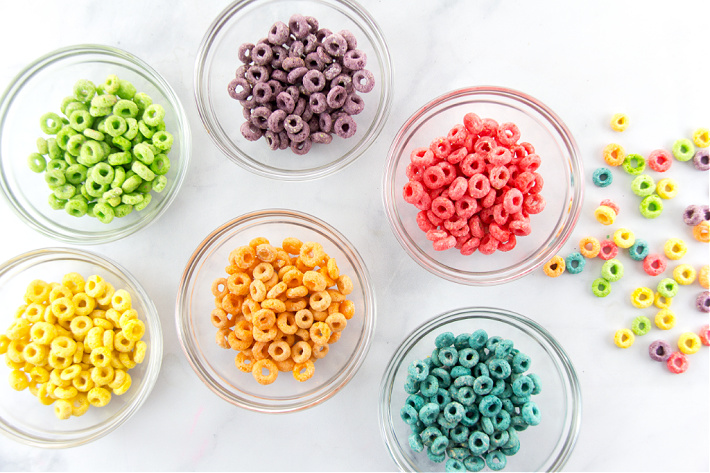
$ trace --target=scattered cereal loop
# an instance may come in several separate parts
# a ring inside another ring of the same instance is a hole
[[[617,113],[612,115],[610,123],[612,130],[619,132],[625,131],[629,124],[628,116],[622,113]]]

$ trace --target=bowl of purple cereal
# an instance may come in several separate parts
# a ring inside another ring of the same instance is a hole
[[[202,40],[196,61],[194,75],[194,90],[199,115],[212,140],[229,159],[253,173],[282,180],[305,180],[323,177],[342,169],[356,160],[377,138],[390,111],[392,99],[392,67],[388,48],[378,25],[365,9],[352,0],[241,0],[232,3],[218,15]]]

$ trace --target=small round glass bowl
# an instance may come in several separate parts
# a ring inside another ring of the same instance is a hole
[[[21,72],[12,82],[0,101],[0,184],[2,192],[16,213],[31,227],[43,234],[57,240],[77,244],[94,244],[110,242],[134,233],[160,217],[174,200],[186,174],[191,153],[191,137],[187,116],[177,96],[169,84],[153,69],[139,58],[119,49],[97,45],[77,45],[56,50],[38,59]],[[88,79],[96,84],[103,83],[111,73],[131,82],[139,92],[144,92],[165,109],[166,130],[174,136],[174,143],[168,156],[171,162],[166,188],[160,193],[152,192],[152,200],[147,208],[106,224],[88,216],[74,217],[62,210],[53,210],[48,203],[50,192],[42,174],[33,173],[28,167],[27,158],[30,153],[37,151],[36,140],[40,137],[48,137],[41,130],[39,124],[41,115],[51,111],[59,114],[62,99],[70,95],[77,80]]]
[[[199,114],[211,138],[227,157],[245,169],[260,175],[281,180],[306,180],[324,177],[347,166],[364,153],[380,133],[391,108],[393,84],[391,59],[384,37],[377,23],[363,7],[353,0],[240,0],[234,2],[218,15],[202,40],[196,60],[194,78],[195,96]],[[367,56],[366,69],[374,74],[375,86],[369,93],[360,94],[365,104],[364,111],[353,117],[358,127],[355,136],[345,139],[334,136],[330,144],[314,144],[310,151],[302,156],[294,155],[291,150],[272,151],[263,138],[252,142],[245,139],[239,130],[244,120],[242,104],[228,96],[227,85],[234,79],[236,69],[242,64],[237,57],[237,50],[242,43],[254,43],[265,37],[275,21],[287,23],[292,14],[316,17],[320,27],[334,31],[349,30],[356,37],[358,46]]]
[[[132,305],[145,325],[146,330],[142,340],[147,343],[147,351],[144,361],[128,371],[133,383],[124,395],[113,395],[109,404],[101,408],[91,407],[83,416],[60,420],[56,417],[52,405],[45,406],[27,390],[19,392],[12,389],[7,381],[10,368],[3,365],[0,386],[0,432],[17,441],[32,446],[47,448],[62,448],[78,446],[99,439],[119,427],[139,410],[149,395],[157,380],[162,360],[163,344],[160,320],[156,309],[149,296],[134,277],[116,263],[92,253],[75,249],[63,248],[44,248],[22,254],[0,265],[0,304],[4,309],[0,315],[0,333],[4,333],[14,319],[14,310],[24,304],[24,294],[30,282],[38,278],[47,282],[59,282],[66,273],[77,272],[85,278],[97,274],[113,285],[116,290],[125,289],[131,294]]]
[[[451,332],[455,335],[474,332],[479,329],[485,330],[489,336],[499,336],[514,342],[514,346],[532,359],[530,371],[540,377],[542,388],[539,394],[532,396],[532,400],[539,406],[542,420],[540,424],[519,433],[521,447],[517,454],[507,457],[506,471],[557,471],[563,467],[575,446],[580,428],[582,403],[579,383],[574,367],[560,344],[542,327],[527,317],[501,309],[481,307],[457,309],[437,316],[414,330],[397,349],[388,364],[380,387],[379,412],[381,432],[391,457],[402,471],[444,471],[444,463],[435,463],[429,460],[425,452],[416,453],[409,446],[408,437],[411,433],[410,427],[399,416],[408,394],[403,391],[409,365],[415,360],[420,360],[430,356],[435,347],[435,337],[444,332]]]
[[[312,407],[328,399],[346,385],[359,369],[370,346],[376,319],[374,294],[367,269],[358,253],[341,233],[326,223],[310,215],[290,210],[271,209],[245,214],[218,227],[200,243],[188,262],[181,281],[176,304],[176,319],[178,336],[184,352],[197,375],[219,397],[237,406],[259,412],[274,413],[288,413]],[[327,355],[315,362],[315,372],[312,378],[304,382],[297,382],[291,373],[280,373],[275,382],[269,385],[259,385],[250,373],[242,372],[235,367],[236,351],[220,348],[215,341],[217,330],[211,323],[210,314],[215,307],[211,286],[215,279],[228,276],[225,272],[231,250],[248,244],[255,237],[265,237],[275,246],[280,246],[283,239],[289,237],[320,243],[327,254],[336,259],[341,274],[351,277],[354,289],[347,297],[355,303],[355,314],[348,322],[339,340],[331,346]]]
[[[583,169],[577,146],[571,134],[559,117],[538,100],[517,91],[498,87],[473,87],[452,91],[429,102],[413,114],[399,130],[388,152],[383,185],[383,196],[386,213],[395,236],[407,253],[420,265],[429,271],[450,281],[470,285],[487,285],[507,282],[528,274],[555,255],[572,233],[581,211],[583,192]],[[430,145],[435,138],[445,136],[454,125],[463,123],[464,114],[474,112],[482,118],[492,118],[499,123],[512,122],[518,126],[521,134],[519,142],[530,142],[543,162],[537,172],[543,176],[544,184],[541,194],[546,199],[546,207],[540,214],[530,216],[532,234],[517,238],[517,245],[509,252],[496,251],[493,255],[484,255],[477,251],[469,256],[464,256],[457,250],[436,251],[415,220],[419,209],[403,200],[403,187],[408,181],[406,171],[412,150]]]

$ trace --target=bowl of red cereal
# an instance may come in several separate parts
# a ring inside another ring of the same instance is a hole
[[[191,153],[191,137],[188,119],[179,98],[166,80],[146,62],[126,51],[102,45],[76,45],[55,50],[35,60],[14,78],[0,100],[0,186],[3,195],[17,215],[30,227],[53,239],[76,244],[96,244],[110,242],[135,233],[158,219],[174,201],[186,175]]]
[[[11,439],[32,446],[47,448],[63,448],[81,445],[105,436],[130,419],[141,407],[153,389],[160,370],[163,346],[160,320],[151,298],[132,275],[114,262],[90,252],[65,248],[44,248],[22,254],[0,265],[0,301],[5,309],[0,317],[0,351],[5,359],[0,387],[0,431]]]
[[[540,101],[520,92],[499,87],[471,87],[450,92],[436,98],[419,109],[401,127],[389,149],[383,183],[383,200],[390,225],[399,243],[416,262],[429,271],[447,280],[470,285],[490,285],[513,280],[531,272],[553,256],[571,235],[581,211],[583,192],[583,169],[575,140],[561,119]]]
[[[253,173],[282,180],[303,180],[323,177],[342,169],[362,155],[379,135],[389,114],[392,101],[392,66],[386,42],[376,21],[361,5],[351,0],[245,0],[233,2],[218,15],[203,38],[195,65],[194,86],[198,112],[212,140],[229,159]]]
[[[287,413],[309,408],[331,398],[351,380],[361,365],[370,346],[375,324],[374,295],[368,271],[356,249],[335,228],[313,216],[292,210],[269,209],[244,214],[215,229],[198,246],[188,261],[181,282],[176,305],[177,332],[183,350],[197,376],[219,397],[237,406],[258,412]]]
[[[384,373],[380,388],[379,414],[381,433],[392,459],[402,471],[480,471],[485,468],[494,471],[560,471],[574,449],[580,430],[582,404],[580,386],[574,366],[562,347],[543,327],[525,316],[499,308],[470,307],[439,314],[410,333],[395,350]]]

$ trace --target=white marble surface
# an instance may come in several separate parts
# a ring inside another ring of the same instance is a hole
[[[396,469],[380,437],[377,412],[378,387],[388,358],[407,333],[430,316],[461,306],[490,305],[524,313],[546,327],[564,346],[576,367],[582,388],[583,414],[580,438],[565,468],[570,471],[708,471],[709,415],[708,348],[693,356],[690,371],[677,377],[650,361],[645,352],[657,329],[624,352],[611,342],[614,330],[627,325],[636,313],[627,296],[633,287],[651,282],[629,258],[623,288],[605,299],[596,299],[587,288],[600,269],[593,263],[582,275],[548,279],[540,270],[515,282],[486,289],[456,285],[429,274],[406,255],[389,229],[381,199],[381,173],[390,141],[406,118],[424,103],[446,91],[465,86],[491,84],[519,89],[541,100],[560,115],[577,140],[587,174],[584,210],[574,235],[561,253],[573,252],[582,235],[605,236],[606,230],[591,217],[600,199],[611,196],[623,207],[618,223],[631,227],[657,248],[670,236],[684,237],[691,249],[684,261],[699,265],[708,263],[708,245],[695,242],[679,216],[686,204],[708,201],[708,175],[678,164],[670,172],[681,184],[681,192],[656,222],[639,217],[625,175],[605,191],[591,185],[591,172],[601,164],[601,148],[614,139],[644,154],[710,123],[710,107],[707,20],[710,16],[709,2],[594,2],[400,1],[362,0],[388,41],[395,72],[394,107],[379,139],[355,164],[316,183],[283,183],[247,174],[218,151],[200,123],[192,93],[193,63],[201,38],[226,1],[175,1],[65,2],[27,0],[0,3],[0,89],[31,61],[60,46],[94,42],[123,48],[148,62],[172,84],[187,110],[193,131],[193,161],[179,197],[156,224],[121,241],[88,248],[118,261],[139,278],[155,302],[163,321],[165,352],[158,384],[139,413],[111,434],[91,444],[67,450],[41,450],[0,437],[0,470],[102,471],[109,470],[289,470],[387,471]],[[358,248],[370,270],[377,296],[378,324],[370,352],[358,374],[336,397],[313,409],[290,415],[261,415],[233,407],[213,395],[195,376],[178,345],[174,321],[174,304],[179,278],[195,245],[216,226],[250,209],[287,206],[310,212],[334,225]],[[0,260],[57,243],[31,230],[1,200],[0,205]],[[682,331],[695,330],[708,320],[694,309],[693,298],[701,289],[696,282],[674,301],[680,323],[663,337],[674,342]],[[337,205],[312,205],[324,191],[360,207],[356,215],[339,211]],[[633,124],[622,136],[610,130],[607,120],[618,110],[628,114]],[[271,189],[256,200],[251,190]],[[161,250],[152,250],[149,242],[161,242]],[[237,190],[230,184],[236,180],[246,180]],[[277,445],[281,454],[272,454],[271,445]],[[181,229],[167,238],[167,229]]]

